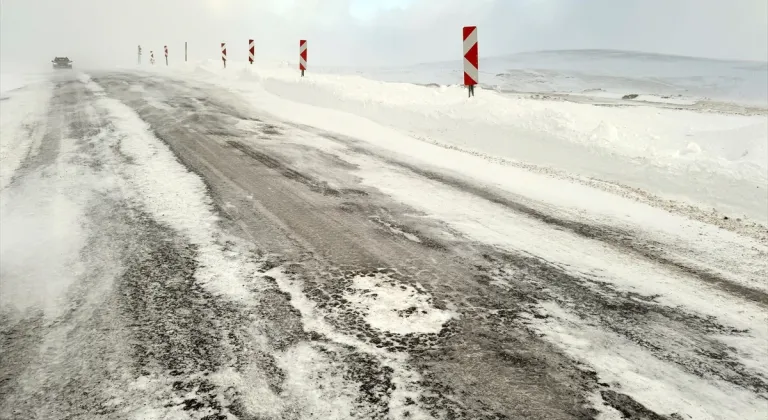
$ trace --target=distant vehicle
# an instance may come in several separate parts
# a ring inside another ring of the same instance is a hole
[[[74,62],[67,57],[55,57],[52,61],[53,65],[53,69],[72,69],[72,62]]]

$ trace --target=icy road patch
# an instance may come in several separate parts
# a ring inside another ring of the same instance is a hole
[[[378,330],[399,334],[420,333],[439,333],[445,323],[454,316],[450,311],[437,309],[432,305],[431,298],[426,292],[417,287],[401,284],[386,276],[378,275],[371,276],[357,276],[352,281],[352,291],[346,293],[344,297],[352,303],[353,307],[363,313],[365,321]]]

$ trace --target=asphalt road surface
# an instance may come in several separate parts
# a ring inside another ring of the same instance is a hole
[[[768,378],[763,368],[744,360],[722,337],[738,341],[744,331],[681,306],[661,304],[654,297],[622,290],[545,255],[503,249],[463,238],[439,221],[413,209],[358,179],[355,160],[372,162],[418,184],[428,183],[491,203],[541,229],[543,248],[550,231],[602,246],[621,256],[626,267],[645,266],[691,279],[722,294],[765,311],[768,296],[712,271],[674,259],[661,247],[636,238],[636,233],[605,225],[563,219],[519,199],[440,171],[417,167],[354,139],[283,121],[254,109],[238,96],[211,85],[156,76],[111,72],[57,77],[39,146],[30,152],[3,193],[8,205],[21,205],[31,189],[69,198],[83,210],[73,222],[82,234],[77,264],[68,268],[73,278],[54,316],[37,307],[0,310],[0,418],[5,419],[548,419],[697,419],[686,413],[654,409],[626,393],[620,382],[603,382],[594,368],[546,337],[534,326],[552,316],[541,308],[549,301],[566,308],[577,324],[633,346],[638,355],[630,371],[650,360],[714,387],[725,386],[730,399],[767,404]],[[147,192],[186,184],[190,177],[200,181],[202,201],[196,205],[190,197]],[[172,153],[173,174],[146,164],[161,157],[160,146]],[[128,144],[139,136],[139,130],[157,141],[156,150],[142,151]],[[3,269],[1,282],[16,284],[19,273]],[[208,211],[215,217],[201,220],[195,217]]]

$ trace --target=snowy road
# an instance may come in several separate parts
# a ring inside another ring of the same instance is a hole
[[[0,419],[621,419],[764,419],[768,408],[768,287],[765,282],[768,250],[765,241],[655,210],[647,227],[637,223],[639,211],[628,206],[621,218],[590,214],[486,185],[460,173],[416,165],[404,157],[362,141],[280,119],[222,87],[132,72],[54,75],[45,113],[14,141],[8,155],[22,157],[2,189],[0,301]],[[12,106],[17,97],[11,96],[2,106]]]

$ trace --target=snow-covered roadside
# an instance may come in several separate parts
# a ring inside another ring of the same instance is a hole
[[[756,166],[757,176],[768,177],[762,170],[768,167],[768,159],[757,144],[751,144],[752,140],[768,133],[765,117],[743,117],[680,111],[650,107],[596,107],[564,101],[533,100],[523,97],[502,95],[492,91],[482,91],[469,102],[460,87],[425,87],[402,83],[384,83],[353,76],[312,75],[300,81],[293,72],[260,70],[259,75],[266,90],[289,100],[355,113],[393,127],[439,136],[442,140],[483,151],[488,147],[478,141],[509,143],[512,153],[531,140],[549,142],[556,147],[559,142],[568,142],[632,158],[646,158],[647,163],[667,167],[697,166],[738,176],[750,176],[750,164]],[[743,129],[749,127],[755,132],[743,133],[735,138],[722,136],[701,138],[709,133]],[[472,123],[471,130],[453,137],[447,128],[459,124]],[[419,120],[427,119],[434,132],[426,133],[427,126]],[[511,153],[504,157],[515,158]]]
[[[126,191],[157,220],[172,227],[187,237],[192,244],[199,247],[200,269],[196,271],[197,278],[217,295],[226,295],[235,300],[245,300],[250,294],[245,288],[245,281],[255,273],[258,267],[250,263],[245,256],[236,257],[225,251],[223,244],[225,240],[217,226],[218,217],[213,209],[213,205],[202,180],[182,166],[167,146],[152,134],[148,125],[129,107],[117,100],[105,96],[101,87],[84,75],[80,79],[99,97],[95,105],[108,111],[111,123],[118,128],[116,135],[120,136],[120,151],[136,164],[123,166],[124,175],[132,188]]]
[[[260,71],[259,76],[265,90],[284,99],[359,115],[421,140],[478,154],[560,169],[572,173],[638,187],[665,197],[717,208],[729,214],[744,215],[766,223],[768,202],[755,202],[756,187],[765,191],[768,181],[768,122],[764,116],[732,116],[638,106],[625,108],[596,106],[560,101],[549,101],[507,96],[484,90],[469,102],[459,88],[433,88],[401,84],[387,84],[356,77],[317,75],[300,80],[290,73]]]
[[[29,309],[42,310],[47,317],[54,319],[65,311],[69,305],[68,291],[83,272],[80,255],[87,234],[83,222],[86,209],[95,192],[108,187],[109,180],[99,178],[89,171],[84,171],[72,160],[73,146],[62,141],[61,151],[51,165],[43,171],[27,174],[11,188],[3,188],[0,195],[0,309],[24,314]],[[27,121],[34,127],[32,132],[26,132],[23,127],[20,132],[2,132],[2,138],[16,142],[11,154],[4,154],[1,166],[3,170],[3,187],[7,186],[11,176],[28,153],[34,156],[39,152],[41,138],[45,129],[46,116],[38,111],[48,103],[19,101],[20,110],[30,105],[34,111],[22,114],[23,121]],[[38,95],[39,101],[50,96],[50,91],[33,91],[30,95]],[[79,173],[78,177],[64,176],[64,174]],[[15,123],[11,118],[3,123]]]
[[[618,108],[612,107],[594,107],[570,102],[531,100],[524,97],[507,96],[491,91],[482,91],[472,101],[467,101],[461,87],[426,87],[403,83],[385,83],[354,76],[312,75],[300,80],[293,71],[261,69],[257,72],[266,90],[290,100],[356,113],[394,127],[433,135],[458,146],[470,147],[482,152],[491,147],[483,142],[506,143],[510,146],[503,157],[514,158],[530,136],[534,141],[568,142],[626,157],[646,159],[646,164],[675,168],[697,167],[743,177],[751,175],[766,178],[765,169],[768,165],[764,144],[752,144],[754,139],[763,139],[768,131],[764,117],[742,117],[643,107]],[[448,128],[459,122],[472,124],[471,130],[451,138]],[[750,127],[752,131],[735,136],[706,136],[711,132],[719,133]],[[425,119],[436,127],[429,127],[419,121]],[[759,172],[750,174],[752,164]]]
[[[14,173],[26,156],[35,153],[35,149],[39,148],[42,137],[45,132],[46,116],[53,86],[50,81],[40,81],[29,85],[23,78],[15,79],[16,83],[2,84],[3,92],[0,96],[0,190],[5,189],[10,182]],[[24,85],[26,89],[15,89]],[[13,85],[13,89],[5,89]]]
[[[80,254],[87,236],[87,228],[83,222],[88,205],[94,194],[109,188],[111,180],[97,177],[92,171],[85,169],[77,162],[77,146],[68,138],[70,128],[61,125],[64,110],[59,97],[55,110],[51,102],[53,89],[52,81],[20,77],[17,85],[10,85],[3,81],[3,98],[0,103],[0,272],[0,306],[3,310],[23,314],[30,310],[39,310],[52,320],[67,310],[69,303],[68,290],[84,272]],[[24,161],[29,165],[42,165],[41,170],[19,173]],[[85,108],[82,112],[89,113],[93,110]]]
[[[68,291],[85,269],[80,262],[80,252],[85,243],[86,232],[82,222],[88,202],[100,180],[87,174],[76,180],[63,176],[51,179],[40,173],[29,176],[12,191],[8,189],[0,193],[0,257],[2,263],[0,271],[0,309],[24,312],[28,309],[42,309],[52,320],[63,313],[69,304]],[[73,173],[77,167],[61,158],[57,163],[56,173]]]
[[[763,242],[712,226],[708,220],[691,220],[685,215],[670,213],[661,206],[652,206],[594,188],[508,165],[496,164],[482,158],[420,142],[391,129],[354,115],[288,101],[265,92],[256,85],[230,85],[245,95],[256,107],[286,120],[297,122],[365,141],[368,145],[419,168],[432,169],[454,173],[511,194],[514,199],[547,213],[555,212],[559,217],[578,222],[587,220],[636,232],[641,239],[665,244],[675,260],[700,266],[703,270],[726,271],[731,280],[757,290],[766,290],[765,274],[768,268],[760,255],[766,255],[766,246]],[[344,150],[334,142],[315,139],[309,145],[322,148],[345,159]],[[755,264],[742,265],[743,258],[749,258]]]
[[[10,73],[2,72],[0,75],[0,97],[6,97],[19,89],[31,85],[46,81],[48,79],[48,75],[43,73],[24,74],[18,73]]]
[[[751,220],[768,225],[768,123],[765,118],[708,114],[648,107],[613,108],[557,101],[535,100],[483,91],[469,102],[458,88],[446,87],[438,88],[372,81],[357,76],[311,75],[302,79],[291,69],[245,69],[235,61],[226,72],[211,63],[156,70],[161,73],[218,83],[251,97],[261,108],[287,120],[300,122],[379,144],[403,155],[412,156],[414,147],[425,151],[420,142],[462,152],[464,159],[454,161],[454,170],[465,173],[466,154],[482,158],[487,166],[515,166],[576,181],[722,226],[749,225]],[[437,148],[427,146],[428,156]]]

